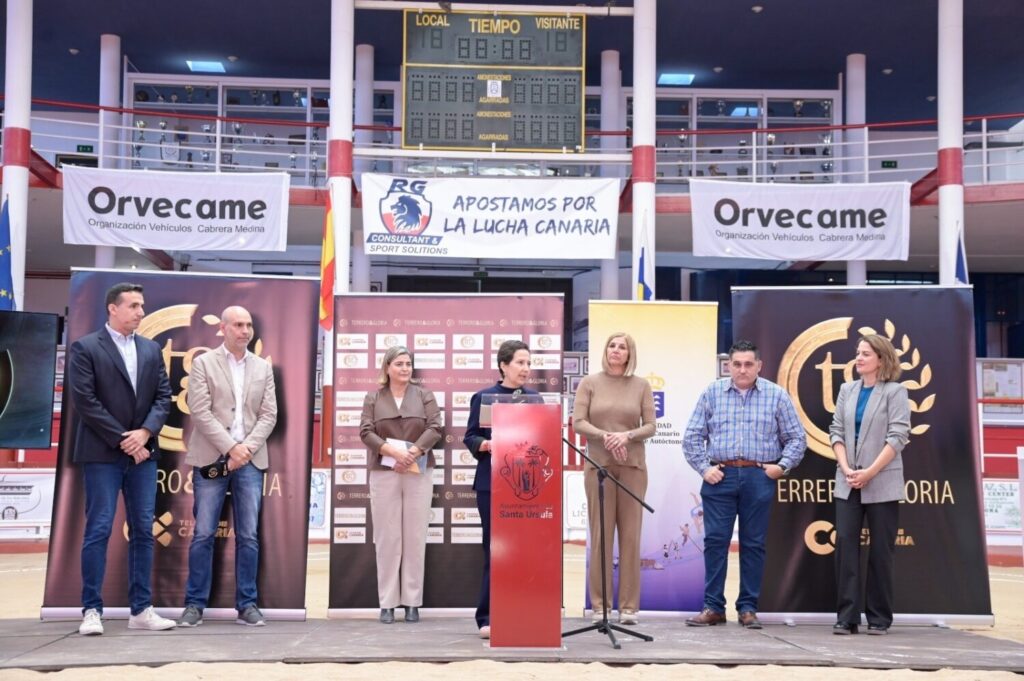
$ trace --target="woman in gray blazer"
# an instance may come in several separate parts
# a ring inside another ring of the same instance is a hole
[[[360,435],[369,452],[371,512],[377,567],[380,621],[388,625],[395,621],[394,608],[400,605],[405,606],[405,622],[418,622],[423,596],[426,539],[432,501],[434,457],[431,449],[442,437],[442,423],[439,407],[433,393],[414,384],[412,358],[406,347],[394,346],[383,355],[379,379],[380,389],[367,393],[361,416]]]
[[[904,498],[903,464],[901,453],[909,438],[910,414],[908,391],[898,380],[901,371],[900,361],[891,342],[882,335],[864,335],[858,341],[855,363],[860,379],[844,383],[840,390],[830,431],[830,440],[838,464],[834,494],[836,501],[836,543],[837,621],[833,628],[834,635],[856,634],[860,620],[860,556],[861,530],[866,516],[870,535],[867,578],[864,610],[868,624],[868,634],[886,634],[893,620],[893,558],[898,525],[899,502]]]

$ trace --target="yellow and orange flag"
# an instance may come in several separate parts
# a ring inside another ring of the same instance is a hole
[[[321,327],[328,331],[333,329],[335,270],[335,257],[333,215],[330,190],[328,188],[326,203],[326,208],[323,231],[320,271],[321,280],[320,291],[319,320]]]

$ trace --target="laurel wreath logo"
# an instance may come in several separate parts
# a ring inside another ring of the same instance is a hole
[[[884,334],[880,334],[871,327],[866,326],[858,329],[860,335],[876,334],[883,335],[892,342],[898,356],[901,360],[900,367],[904,372],[913,371],[921,365],[921,352],[916,348],[911,349],[911,340],[907,334],[903,334],[898,345],[895,339],[897,334],[895,324],[887,318],[884,323]],[[925,363],[921,369],[917,380],[912,379],[902,380],[901,384],[907,388],[908,392],[922,390],[930,384],[933,376],[930,364]],[[911,396],[909,403],[912,413],[925,413],[933,408],[936,398],[936,393],[925,396],[918,404]],[[916,435],[923,434],[929,430],[930,424],[920,424],[911,428],[910,433]],[[909,351],[909,360],[906,358]]]

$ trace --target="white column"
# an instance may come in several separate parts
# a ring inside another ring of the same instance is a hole
[[[102,34],[100,41],[99,106],[120,108],[122,91],[121,76],[121,38],[116,34]],[[118,168],[118,162],[115,156],[119,155],[119,143],[121,131],[116,126],[120,124],[122,117],[120,113],[105,111],[99,113],[102,122],[104,139],[101,168]],[[94,265],[99,268],[114,268],[117,250],[112,246],[95,246]]]
[[[963,0],[938,0],[938,159],[937,170],[939,186],[939,284],[946,286],[955,284],[956,256],[960,230],[964,227],[963,151]]]
[[[393,111],[392,126],[400,130],[393,133],[391,137],[394,148],[401,148],[401,129],[403,125],[403,118],[404,114],[403,105],[403,93],[401,84],[393,90]],[[400,175],[404,173],[406,169],[406,163],[397,158],[392,161],[391,170],[393,174]]]
[[[363,239],[363,234],[362,230],[354,230],[353,235],[352,264],[352,291],[359,292],[370,292],[370,259],[362,247]]]
[[[621,79],[619,61],[619,52],[615,50],[606,50],[601,52],[601,86],[600,109],[600,131],[622,130],[623,126],[620,116]],[[619,300],[618,280],[619,276],[617,257],[600,261],[600,296],[602,300]],[[602,135],[600,144],[603,152],[620,148],[624,142],[624,138]],[[601,165],[601,175],[607,177],[619,177],[622,171],[620,167],[608,165]],[[618,249],[616,244],[616,257]]]
[[[845,123],[856,125],[866,123],[866,56],[862,54],[851,54],[847,56],[845,75],[846,115]],[[867,132],[863,127],[846,131],[845,141],[849,143],[844,146],[844,155],[861,157],[865,154],[864,143]],[[866,158],[847,158],[845,165],[846,174],[844,176],[846,182],[868,182],[867,174],[868,163]],[[847,261],[847,286],[862,286],[867,284],[866,261]]]
[[[653,300],[655,296],[654,266],[656,249],[655,236],[655,162],[656,0],[634,0],[633,43],[634,47],[632,140],[633,148],[632,285],[635,289],[631,298],[643,299],[639,283],[643,280],[650,292],[647,297]],[[644,257],[644,266],[641,272],[641,253]]]
[[[374,46],[366,44],[356,45],[355,52],[355,81],[354,108],[355,112],[354,121],[356,125],[372,125],[374,121],[373,113],[374,105]],[[354,180],[356,188],[361,188],[361,174],[372,169],[372,161],[368,159],[355,159],[354,164]],[[355,146],[368,146],[372,144],[374,135],[373,131],[361,130],[355,130],[354,135]]]
[[[350,291],[349,276],[350,272],[352,200],[352,174],[354,34],[354,0],[331,0],[330,91],[330,114],[329,119],[328,162],[334,220],[335,266],[335,294]]]
[[[13,295],[15,309],[24,311],[25,258],[27,243],[27,213],[29,177],[32,61],[33,0],[8,0],[6,15],[5,81],[2,188],[0,207],[6,200],[9,213],[11,244],[0,244],[0,248],[10,246],[11,267],[13,290],[6,295]]]

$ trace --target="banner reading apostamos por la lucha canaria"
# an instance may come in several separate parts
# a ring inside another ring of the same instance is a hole
[[[574,179],[406,178],[365,173],[362,178],[364,247],[368,254],[519,259],[542,257],[552,259],[606,259],[614,257],[617,231],[619,181],[615,179]]]
[[[909,248],[910,184],[905,182],[854,184],[827,184],[795,185],[729,182],[714,180],[691,180],[693,239],[694,254],[699,256],[742,257],[787,261],[800,260],[907,260]]]
[[[73,244],[123,246],[165,250],[217,250],[284,251],[287,246],[287,232],[289,179],[287,173],[216,173],[97,169],[68,166],[64,169],[63,217],[64,241]]]

